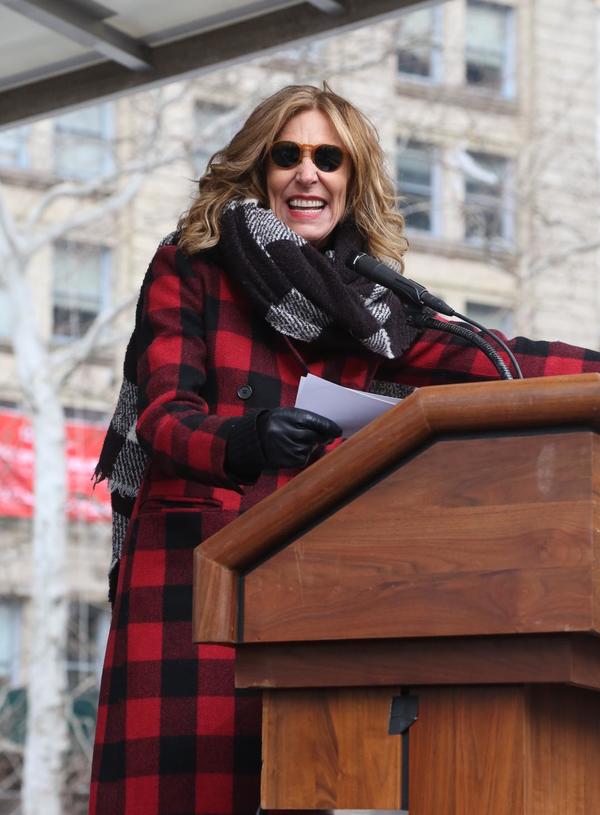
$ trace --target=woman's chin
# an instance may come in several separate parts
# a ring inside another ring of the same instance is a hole
[[[324,225],[305,223],[300,223],[296,222],[287,224],[297,234],[308,242],[318,247],[324,243],[334,227],[330,224]]]

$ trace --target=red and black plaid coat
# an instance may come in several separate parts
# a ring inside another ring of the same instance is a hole
[[[253,693],[233,693],[233,649],[191,644],[192,547],[290,479],[294,471],[264,473],[255,485],[242,488],[230,481],[224,469],[225,446],[232,419],[262,408],[294,404],[299,378],[308,371],[348,387],[368,390],[374,378],[418,386],[498,377],[493,367],[479,351],[464,345],[461,339],[431,331],[424,332],[402,359],[389,363],[354,344],[346,357],[314,343],[293,342],[259,321],[219,267],[205,257],[189,259],[174,246],[163,246],[154,258],[145,286],[141,317],[136,327],[140,397],[138,436],[152,457],[125,541],[101,690],[93,766],[90,813],[96,815],[255,815],[259,800],[260,732],[260,699]],[[559,343],[532,342],[521,337],[511,342],[526,377],[600,370],[600,354]]]

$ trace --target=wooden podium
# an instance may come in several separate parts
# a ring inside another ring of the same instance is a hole
[[[238,651],[236,683],[264,690],[262,802],[263,809],[408,809],[411,815],[598,815],[600,811],[600,478],[600,375],[585,375],[422,388],[196,549],[195,556],[194,637],[198,642],[236,643]]]

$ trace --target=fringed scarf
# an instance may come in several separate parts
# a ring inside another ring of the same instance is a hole
[[[331,248],[323,253],[290,229],[269,210],[261,208],[253,201],[231,202],[221,219],[222,235],[219,247],[227,272],[236,281],[256,310],[276,331],[299,340],[309,342],[317,340],[327,343],[328,335],[342,333],[353,337],[371,351],[390,359],[399,357],[414,341],[415,329],[408,325],[403,305],[388,289],[365,279],[347,266],[347,261],[364,249],[364,242],[355,226],[348,222],[338,225],[334,233]]]

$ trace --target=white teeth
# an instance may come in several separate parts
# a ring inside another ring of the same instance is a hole
[[[287,204],[291,207],[311,209],[320,209],[325,207],[325,202],[319,199],[290,199]]]

